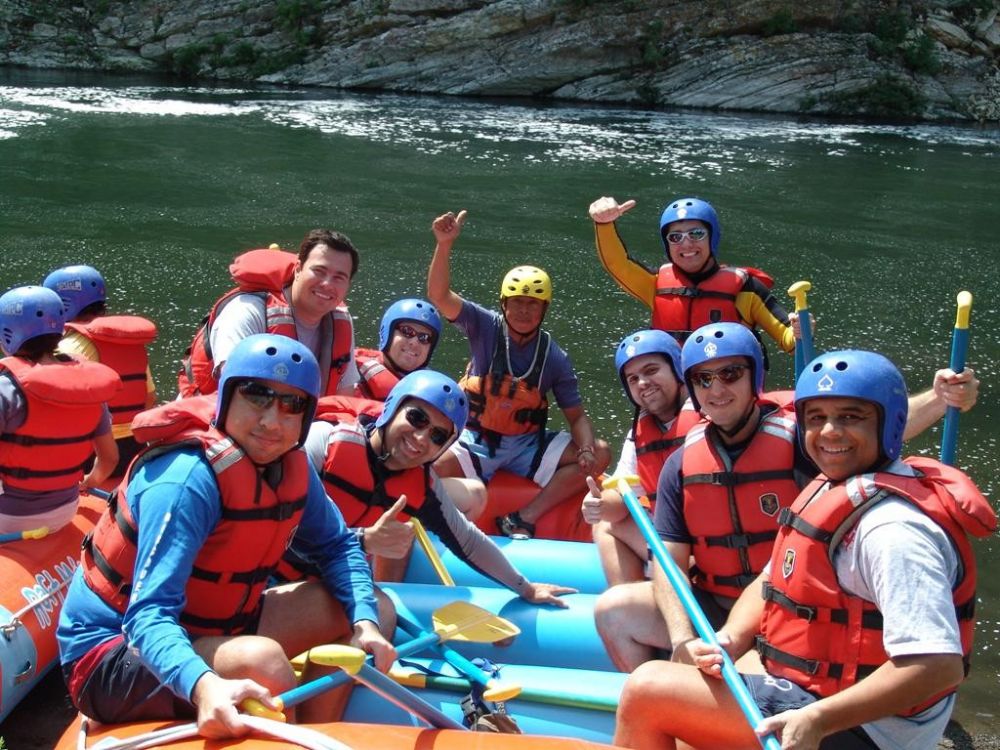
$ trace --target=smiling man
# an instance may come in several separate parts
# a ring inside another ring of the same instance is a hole
[[[461,383],[470,400],[470,423],[454,450],[440,459],[435,468],[444,476],[478,476],[486,483],[500,467],[535,481],[543,489],[522,508],[498,519],[499,531],[506,536],[533,537],[538,518],[561,502],[581,495],[586,489],[585,477],[601,474],[611,457],[606,442],[596,439],[580,395],[576,374],[567,355],[541,326],[552,299],[551,278],[540,268],[520,265],[507,273],[500,287],[500,313],[493,312],[463,298],[451,288],[450,265],[453,246],[461,232],[467,212],[437,216],[432,225],[436,243],[427,278],[428,298],[468,337],[472,357]],[[548,430],[548,394],[551,390],[569,426],[570,432]]]
[[[231,275],[238,286],[217,301],[195,336],[179,373],[179,392],[183,396],[211,393],[217,389],[217,375],[232,349],[248,335],[267,333],[284,335],[303,342],[321,364],[322,392],[326,394],[352,394],[359,380],[354,354],[353,322],[345,304],[352,280],[358,270],[359,253],[348,237],[337,231],[317,228],[308,233],[301,243],[297,256],[278,250],[253,250],[238,256],[230,267]]]
[[[798,497],[780,520],[780,529],[765,571],[742,593],[718,637],[734,660],[756,647],[767,673],[742,675],[765,719],[756,728],[758,734],[776,733],[783,749],[894,750],[935,747],[944,733],[972,652],[977,564],[967,535],[988,536],[996,531],[996,513],[969,478],[960,471],[928,458],[900,459],[907,409],[906,385],[892,362],[873,352],[841,351],[821,355],[807,365],[796,386],[795,403],[800,440],[821,473]],[[633,748],[675,748],[679,742],[707,747],[757,748],[758,740],[720,676],[722,654],[699,640],[692,643],[693,666],[656,661],[642,665],[627,680],[619,707],[615,745]]]
[[[689,572],[693,591],[714,628],[721,626],[737,597],[760,573],[769,557],[781,513],[818,471],[799,445],[789,393],[764,394],[763,362],[759,344],[748,328],[731,322],[703,326],[691,335],[682,350],[683,374],[690,398],[706,419],[688,431],[684,445],[667,459],[657,485],[654,524],[679,569]],[[595,611],[598,628],[615,664],[626,672],[668,650],[676,661],[690,661],[696,631],[661,568],[653,566],[652,581],[617,585],[600,596]],[[941,417],[947,404],[966,410],[975,403],[978,383],[970,369],[957,376],[945,369],[936,373],[932,390],[912,397],[905,437],[911,437]]]
[[[440,338],[442,328],[440,315],[435,307],[427,301],[414,298],[408,298],[395,301],[385,310],[379,326],[379,350],[358,348],[355,352],[360,378],[357,394],[364,398],[384,401],[393,387],[406,375],[417,370],[427,367]]]
[[[244,699],[253,698],[273,707],[272,698],[297,684],[289,658],[319,643],[348,642],[374,654],[376,665],[385,672],[396,655],[378,629],[379,617],[370,571],[360,547],[301,450],[319,395],[320,373],[314,357],[302,344],[282,335],[251,335],[235,346],[222,369],[218,394],[174,401],[142,413],[132,424],[136,438],[153,445],[136,458],[87,541],[61,613],[57,634],[63,671],[72,701],[86,715],[104,723],[196,715],[200,733],[213,738],[246,734],[238,709]],[[268,588],[268,580],[292,540],[315,560],[321,580]]]

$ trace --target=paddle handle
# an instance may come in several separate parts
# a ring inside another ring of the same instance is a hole
[[[415,517],[410,517],[409,522],[414,530],[418,541],[432,566],[444,586],[455,587],[455,581],[446,567],[442,559],[427,533],[421,521]]]
[[[665,546],[656,532],[648,515],[627,483],[621,480],[618,488],[633,519],[675,591],[699,636],[704,642],[720,649],[723,658],[722,676],[751,727],[755,728],[764,719],[759,708],[750,695],[749,691],[728,654],[720,645],[715,632],[694,596],[687,578],[667,551]],[[780,745],[774,735],[757,738],[765,750],[780,750]]]
[[[807,300],[807,293],[811,288],[811,283],[807,281],[799,281],[789,286],[788,293],[795,301],[795,311],[798,315],[800,327],[800,338],[795,341],[795,374],[797,379],[804,369],[806,364],[814,358],[814,348],[811,323]]]
[[[0,544],[16,541],[24,540],[41,539],[48,535],[49,529],[46,525],[38,528],[18,532],[0,533]]]
[[[957,296],[956,322],[953,331],[949,368],[956,373],[961,373],[965,368],[967,350],[968,346],[970,318],[972,303],[972,295],[967,291],[962,291]],[[947,407],[945,415],[940,454],[940,461],[950,465],[954,463],[956,453],[959,415],[959,410],[955,407]]]

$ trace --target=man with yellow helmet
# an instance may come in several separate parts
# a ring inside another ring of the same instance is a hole
[[[450,254],[467,215],[464,210],[456,214],[450,212],[436,218],[431,226],[437,243],[428,273],[428,298],[448,320],[460,328],[469,340],[472,356],[460,383],[470,399],[470,419],[458,445],[439,459],[435,466],[440,476],[477,475],[487,482],[500,467],[529,478],[543,487],[539,493],[520,510],[498,519],[499,530],[507,536],[533,536],[535,523],[546,511],[586,490],[585,477],[601,473],[610,460],[607,444],[594,438],[592,425],[583,407],[575,373],[567,355],[541,326],[552,297],[551,280],[543,269],[531,266],[516,266],[503,279],[500,291],[500,314],[464,299],[450,287]],[[550,390],[569,424],[570,433],[546,430]]]

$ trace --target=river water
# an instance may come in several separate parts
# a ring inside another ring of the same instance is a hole
[[[878,348],[900,365],[912,390],[928,387],[935,368],[947,365],[956,292],[966,288],[975,295],[969,362],[983,381],[980,406],[961,420],[958,461],[990,496],[997,496],[1000,344],[997,301],[1000,290],[1000,131],[927,125],[898,127],[760,117],[327,92],[314,90],[180,87],[158,80],[0,70],[0,289],[39,280],[53,267],[86,261],[105,273],[112,310],[146,315],[160,324],[161,336],[153,349],[153,369],[162,396],[174,395],[176,365],[200,318],[228,284],[227,264],[238,251],[275,242],[292,249],[310,227],[329,226],[346,232],[362,251],[361,269],[349,297],[360,345],[375,346],[380,311],[399,296],[421,295],[433,243],[429,222],[440,212],[467,208],[470,216],[453,257],[454,288],[469,298],[491,305],[505,270],[521,262],[543,266],[553,277],[555,298],[546,324],[573,358],[596,430],[617,449],[631,416],[613,368],[613,348],[623,335],[648,324],[648,313],[614,286],[597,261],[586,207],[601,194],[639,201],[618,227],[633,254],[653,267],[662,260],[657,218],[668,198],[684,194],[702,195],[718,207],[724,228],[721,252],[724,261],[767,269],[781,293],[797,279],[811,280],[818,348]],[[1000,580],[989,574],[1000,564],[1000,546],[995,537],[980,543],[980,618],[973,674],[963,689],[957,716],[970,730],[994,727],[1000,674]],[[465,359],[466,344],[451,330],[436,353],[437,367],[456,375]],[[771,387],[789,387],[792,359],[772,349]],[[908,451],[936,455],[940,433],[936,428],[908,445]]]

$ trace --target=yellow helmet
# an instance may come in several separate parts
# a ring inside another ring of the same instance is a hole
[[[552,287],[550,278],[544,270],[533,266],[519,266],[510,270],[505,276],[501,284],[500,295],[501,300],[511,297],[524,296],[536,298],[548,303],[552,298]]]

